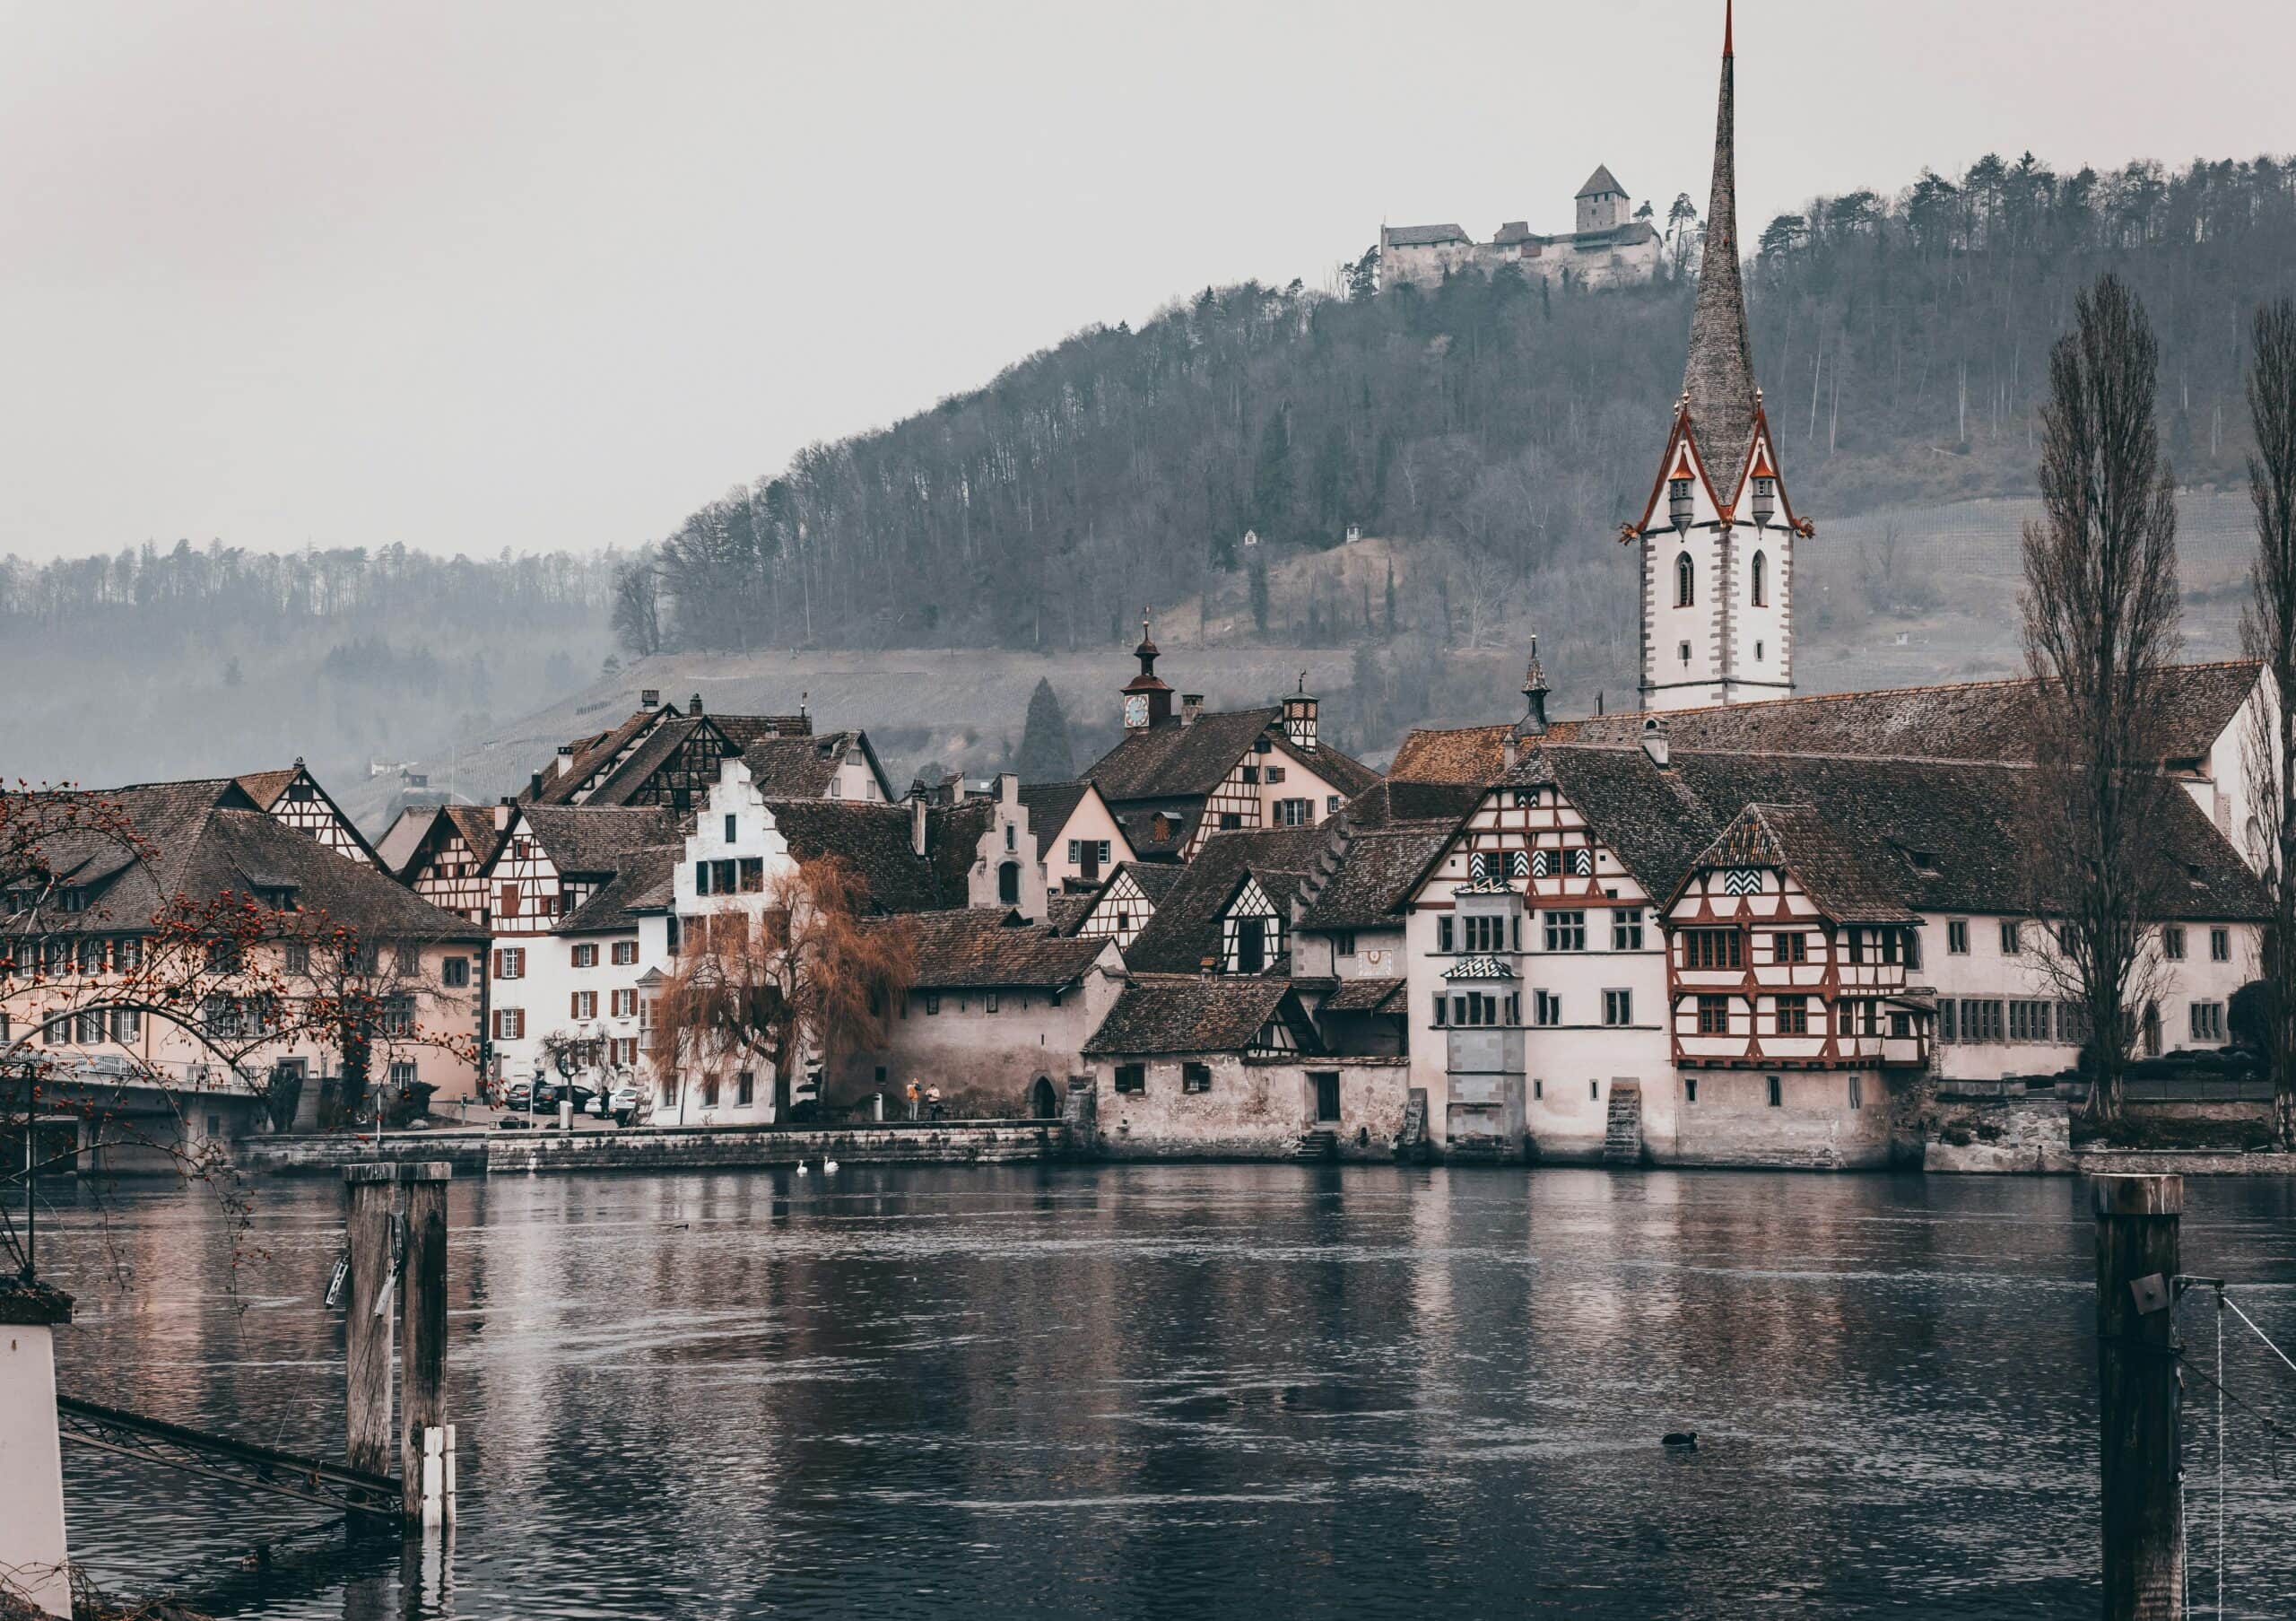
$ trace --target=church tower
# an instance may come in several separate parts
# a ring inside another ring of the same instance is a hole
[[[1711,194],[1683,385],[1657,479],[1640,521],[1622,527],[1621,540],[1639,545],[1642,642],[1640,694],[1646,710],[1684,709],[1792,695],[1794,543],[1813,533],[1787,501],[1751,357],[1735,221],[1734,54],[1727,0]]]

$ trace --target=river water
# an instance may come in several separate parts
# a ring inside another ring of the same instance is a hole
[[[2098,1602],[2092,1229],[2074,1180],[1258,1166],[922,1168],[456,1181],[451,1191],[451,1414],[461,1436],[461,1516],[450,1554],[427,1565],[309,1527],[322,1513],[74,1448],[65,1459],[73,1553],[124,1595],[177,1587],[218,1617],[1115,1616],[2090,1617]],[[43,1226],[43,1259],[81,1300],[58,1355],[66,1391],[290,1448],[340,1455],[342,1329],[318,1299],[339,1239],[339,1189],[321,1182],[263,1182],[244,1233],[203,1194],[154,1190],[63,1207]],[[2185,1266],[2247,1281],[2248,1310],[2284,1345],[2296,1341],[2296,1187],[2282,1181],[2190,1182]],[[2274,1480],[2269,1432],[2238,1409],[2228,1426],[2228,1614],[2296,1614],[2296,1485]],[[2216,1562],[2214,1392],[2191,1394],[2195,1585],[2213,1601]],[[2296,1425],[2296,1380],[2243,1331],[2227,1345],[2225,1383],[2258,1412]],[[2188,1300],[2187,1333],[2213,1368],[2214,1311]],[[1694,1456],[1661,1448],[1674,1428],[1700,1433]],[[274,1545],[267,1572],[241,1568],[258,1540]]]

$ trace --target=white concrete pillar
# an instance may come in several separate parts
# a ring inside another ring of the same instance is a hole
[[[0,1574],[13,1593],[50,1616],[70,1617],[72,1608],[63,1499],[52,1327],[71,1320],[71,1298],[44,1285],[0,1284]]]

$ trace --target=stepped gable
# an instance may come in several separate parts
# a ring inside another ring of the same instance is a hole
[[[2010,679],[1779,699],[1665,712],[1662,718],[1674,749],[2029,763],[2035,756],[2032,726],[2037,684],[2030,678]],[[2251,659],[2168,667],[2161,673],[2151,702],[2162,728],[2162,758],[2173,767],[2187,767],[2204,760],[2257,685],[2261,667]],[[1509,724],[1410,732],[1389,769],[1392,780],[1488,784],[1502,776]],[[1551,722],[1547,742],[1626,745],[1638,742],[1649,714],[1634,712]]]
[[[1402,911],[1422,876],[1449,845],[1457,823],[1453,822],[1352,831],[1336,864],[1314,893],[1299,928],[1318,931],[1397,927]]]
[[[1250,1049],[1271,1021],[1283,1020],[1304,1053],[1318,1050],[1312,1026],[1290,983],[1279,978],[1136,974],[1083,1050],[1087,1056],[1144,1056],[1198,1052],[1231,1052]]]
[[[683,836],[683,817],[664,807],[528,804],[519,807],[518,816],[561,876],[608,875],[614,871],[621,858],[631,850],[669,842]]]
[[[1316,865],[1327,834],[1323,827],[1228,830],[1213,834],[1187,867],[1176,869],[1177,876],[1165,896],[1155,903],[1154,915],[1125,954],[1127,964],[1141,972],[1197,973],[1205,956],[1220,948],[1220,916],[1247,876],[1258,877],[1273,902],[1282,908]]]
[[[1028,809],[1031,830],[1036,837],[1039,859],[1048,858],[1059,832],[1093,784],[1086,780],[1021,785],[1019,791],[1020,801]]]
[[[1858,849],[1837,835],[1833,823],[1813,806],[1748,804],[1693,864],[1700,868],[1775,867],[1790,874],[1826,917],[1839,923],[1911,925],[1919,921],[1907,903],[1901,875],[1890,869],[1882,852]]]
[[[227,893],[249,899],[265,891],[291,891],[295,910],[274,911],[278,932],[286,936],[344,926],[374,941],[484,941],[486,930],[427,902],[374,867],[344,858],[305,833],[281,824],[230,779],[138,786],[83,797],[99,805],[118,806],[144,850],[109,834],[70,830],[42,844],[59,885],[86,889],[89,904],[77,912],[46,906],[34,912],[32,927],[42,933],[108,934],[142,929],[175,896],[203,905]]]
[[[1077,982],[1110,943],[1107,939],[1067,937],[1050,926],[1029,923],[1016,911],[992,907],[926,912],[901,919],[913,935],[917,969],[914,989],[937,990],[978,989],[1061,990]]]
[[[617,860],[613,878],[584,904],[555,926],[552,932],[564,935],[627,931],[636,928],[641,916],[667,912],[674,903],[675,872],[684,855],[683,843],[648,846],[622,852]]]
[[[1734,112],[1734,52],[1726,20],[1711,184],[1700,277],[1683,381],[1692,433],[1709,480],[1726,504],[1734,501],[1753,437],[1756,400],[1735,227]]]
[[[930,863],[915,853],[910,841],[910,815],[906,804],[797,798],[768,801],[778,828],[787,841],[791,856],[801,862],[832,855],[847,862],[867,885],[872,911],[910,914],[966,904],[966,889],[959,883],[952,900],[946,900]]]

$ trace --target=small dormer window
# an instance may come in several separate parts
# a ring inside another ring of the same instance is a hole
[[[297,891],[293,886],[270,885],[257,888],[257,897],[261,904],[275,911],[293,911],[297,910]]]
[[[2205,889],[2210,886],[2202,867],[2196,863],[2186,863],[2186,869],[2190,885],[2196,889]]]
[[[89,893],[84,886],[73,885],[65,887],[58,891],[58,902],[60,910],[65,912],[74,913],[84,911],[89,905]]]

